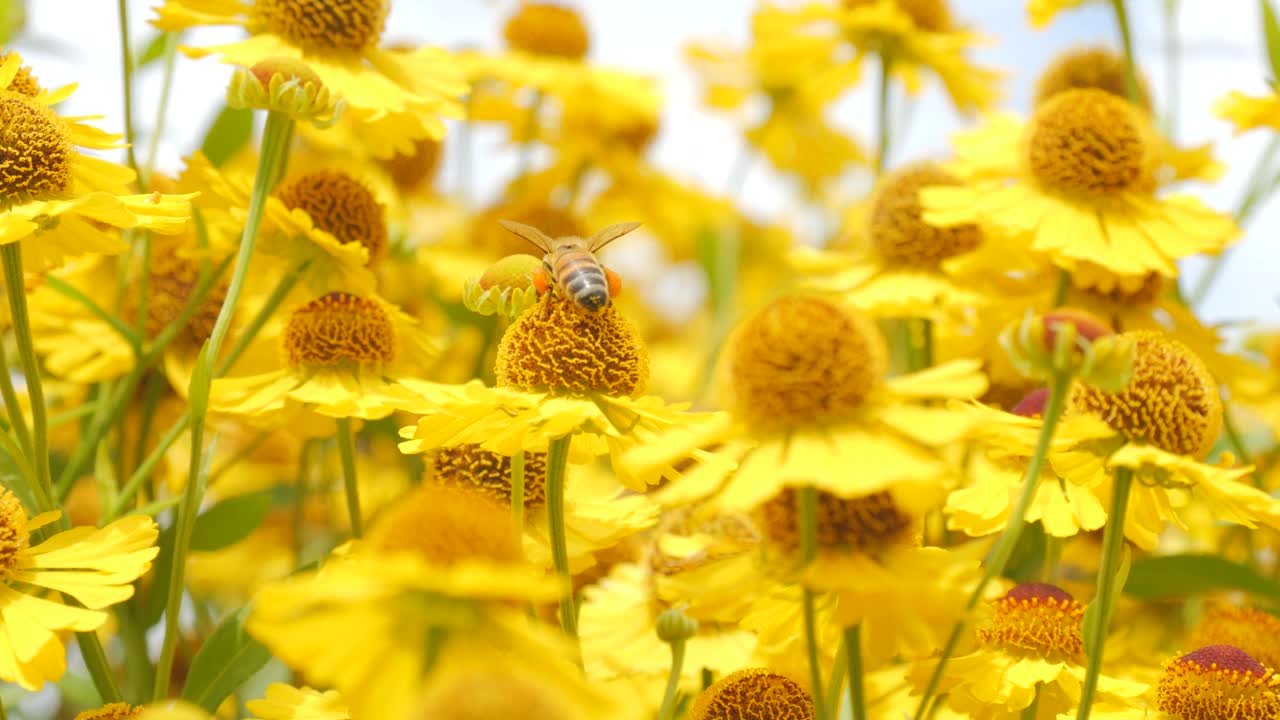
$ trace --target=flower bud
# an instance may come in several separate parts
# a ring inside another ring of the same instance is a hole
[[[1022,322],[1010,325],[1000,336],[1000,342],[1008,354],[1012,364],[1025,376],[1048,381],[1063,374],[1069,374],[1103,390],[1123,388],[1127,383],[1133,367],[1133,349],[1131,341],[1115,334],[1105,322],[1084,311],[1073,309],[1058,309],[1038,317],[1029,313]]]
[[[234,73],[227,94],[228,105],[235,108],[263,109],[288,115],[295,120],[305,120],[322,129],[335,125],[345,106],[345,101],[332,95],[320,78],[305,62],[295,58],[274,57],[259,62],[247,70],[239,69]]]
[[[677,606],[662,612],[657,619],[656,629],[658,637],[665,643],[682,642],[692,637],[697,633],[699,625],[698,621],[686,615],[682,606]]]
[[[492,265],[477,279],[469,279],[464,283],[463,301],[467,308],[482,315],[501,314],[512,320],[537,303],[539,295],[533,283],[532,274],[541,263],[539,259],[530,255],[519,254],[505,257]]]

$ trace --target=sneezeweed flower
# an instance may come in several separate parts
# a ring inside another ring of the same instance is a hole
[[[135,173],[127,168],[86,154],[82,151],[121,148],[120,136],[107,134],[81,121],[89,118],[63,118],[48,107],[67,98],[75,87],[69,86],[51,93],[42,91],[32,96],[11,89],[0,91],[0,144],[8,149],[0,168],[0,244],[21,242],[24,270],[38,273],[85,254],[120,254],[128,248],[117,229],[139,228],[170,235],[182,230],[190,215],[191,195],[129,194],[126,189],[135,179]],[[0,62],[0,87],[14,86],[21,69],[21,57],[11,51]],[[18,82],[16,88],[31,90],[25,83]]]
[[[250,417],[257,422],[272,424],[305,421],[310,411],[331,418],[378,419],[391,414],[397,406],[412,397],[398,381],[417,375],[435,353],[416,320],[376,296],[363,296],[345,292],[330,292],[290,309],[273,331],[264,332],[257,341],[262,343],[279,342],[280,365],[275,369],[244,376],[215,379],[210,395],[211,409]]]
[[[1089,2],[1094,2],[1098,0],[1028,0],[1027,7],[1027,12],[1032,26],[1038,29],[1044,29],[1061,11],[1076,8],[1084,5]]]
[[[907,480],[927,484],[951,472],[935,449],[959,438],[965,430],[965,421],[948,409],[923,405],[927,399],[968,398],[981,394],[987,384],[972,361],[963,361],[885,380],[887,353],[884,339],[869,317],[823,297],[802,295],[776,300],[739,326],[726,349],[725,389],[731,410],[709,423],[673,432],[632,452],[627,463],[640,472],[693,456],[700,462],[657,497],[664,504],[677,505],[708,498],[711,508],[727,512],[749,511],[787,487],[810,486],[842,498],[866,496]],[[849,466],[862,469],[857,473],[846,472]]]
[[[340,98],[332,97],[317,74],[298,58],[281,57],[267,59],[257,63],[247,70],[237,70],[233,75],[227,94],[228,106],[242,109],[261,109],[287,115],[296,121],[301,120],[323,129],[336,123],[345,104]]]
[[[245,706],[253,715],[255,720],[349,720],[346,704],[338,692],[331,690],[322,692],[306,687],[299,688],[277,682],[267,687],[264,698],[248,701]]]
[[[688,716],[690,720],[714,720],[737,717],[757,717],[763,720],[812,720],[816,717],[813,698],[805,687],[786,675],[763,668],[751,668],[738,671],[723,678],[701,692],[696,698]]]
[[[1280,123],[1277,119],[1277,112],[1280,108],[1280,94],[1274,90],[1269,96],[1251,96],[1234,90],[1218,101],[1213,108],[1216,115],[1230,121],[1235,129],[1235,133],[1240,134],[1258,128],[1280,129]]]
[[[1061,91],[1039,107],[1024,134],[1018,173],[1012,182],[986,180],[962,188],[936,187],[921,192],[925,221],[944,227],[982,221],[1012,235],[1029,237],[1031,249],[1043,253],[1056,265],[1069,271],[1086,260],[1119,275],[1141,275],[1154,271],[1168,278],[1177,277],[1176,260],[1196,253],[1218,252],[1239,233],[1231,219],[1209,208],[1195,197],[1177,194],[1155,197],[1153,132],[1148,118],[1134,105],[1103,90],[1092,88]]]
[[[1009,719],[1022,717],[1025,710],[1036,702],[1036,718],[1052,718],[1078,707],[1081,682],[1085,674],[1082,623],[1085,607],[1060,587],[1044,583],[1026,583],[1013,587],[1004,596],[989,603],[990,617],[976,632],[978,647],[973,653],[951,659],[937,689],[947,697],[947,705],[954,711],[988,718]],[[1120,709],[1130,706],[1150,689],[1146,684],[1102,675],[1093,701],[1097,709]],[[911,677],[919,689],[932,668],[932,660],[919,664]]]
[[[1220,604],[1210,608],[1192,634],[1190,644],[1197,647],[1213,645],[1229,645],[1240,649],[1270,668],[1280,667],[1280,617],[1259,609],[1225,604]]]
[[[83,711],[75,716],[75,720],[131,720],[140,716],[144,708],[130,705],[127,703],[120,702],[106,704],[100,708]]]
[[[4,609],[0,625],[0,678],[31,691],[41,690],[45,682],[60,680],[66,669],[66,650],[62,641],[68,632],[91,632],[105,625],[110,615],[104,609],[128,599],[135,592],[131,583],[146,572],[157,553],[158,528],[148,516],[136,515],[117,520],[103,528],[79,527],[57,533],[41,544],[31,544],[31,534],[57,521],[58,513],[45,513],[30,519],[15,495],[7,489],[0,489],[0,608]],[[80,603],[71,604],[63,595]]]
[[[998,98],[999,73],[970,63],[965,54],[984,41],[982,37],[956,24],[945,1],[903,2],[896,0],[846,0],[832,5],[813,3],[794,9],[772,7],[762,13],[761,23],[770,29],[765,42],[810,40],[815,35],[823,40],[833,36],[852,44],[855,54],[852,63],[859,65],[868,54],[875,53],[888,60],[890,72],[902,78],[909,92],[916,93],[921,87],[920,72],[931,72],[938,77],[956,108],[965,113],[990,107]]]
[[[1210,718],[1271,718],[1280,716],[1280,679],[1273,669],[1264,666],[1243,650],[1230,645],[1210,645],[1171,659],[1165,663],[1165,672],[1157,684],[1156,707],[1177,720],[1198,720]]]
[[[347,111],[368,130],[358,136],[372,154],[387,158],[396,152],[412,152],[413,141],[444,136],[442,117],[461,117],[459,98],[467,90],[454,60],[446,51],[428,47],[412,50],[392,50],[379,46],[391,4],[385,0],[348,0],[318,3],[301,0],[235,0],[213,6],[194,0],[166,0],[152,22],[158,29],[175,32],[195,27],[232,25],[243,27],[250,36],[242,41],[202,48],[183,46],[182,51],[191,58],[219,55],[222,62],[248,69],[267,59],[292,58],[300,60],[317,75],[318,84],[347,103]]]

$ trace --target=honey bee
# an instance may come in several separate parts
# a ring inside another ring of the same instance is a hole
[[[503,227],[528,241],[543,252],[542,263],[533,274],[534,286],[541,295],[554,285],[579,308],[588,313],[594,314],[602,311],[621,290],[621,280],[617,274],[602,265],[594,254],[611,242],[639,227],[641,223],[633,222],[614,224],[596,233],[588,239],[572,236],[553,239],[537,228],[518,222],[499,220]]]

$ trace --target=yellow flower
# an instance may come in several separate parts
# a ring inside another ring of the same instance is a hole
[[[1215,114],[1232,122],[1235,127],[1235,133],[1239,134],[1260,127],[1267,127],[1280,130],[1280,114],[1280,94],[1274,94],[1258,97],[1247,95],[1238,91],[1233,91],[1216,103],[1214,107]]]
[[[1230,645],[1211,645],[1170,659],[1164,664],[1165,672],[1157,684],[1156,706],[1161,711],[1177,718],[1204,718],[1217,717],[1266,718],[1280,716],[1280,679],[1275,670],[1264,666],[1243,650]]]
[[[1213,645],[1229,645],[1239,648],[1269,667],[1273,668],[1280,667],[1280,617],[1259,609],[1223,604],[1211,606],[1195,629],[1189,641],[1191,646],[1198,647]]]
[[[297,419],[302,409],[333,418],[353,417],[367,419],[384,418],[413,396],[398,381],[417,374],[434,352],[414,319],[377,297],[365,297],[343,292],[331,292],[292,309],[283,323],[261,337],[261,342],[279,341],[282,368],[252,375],[216,379],[209,398],[213,409],[274,423]]]
[[[29,272],[41,272],[88,253],[119,254],[129,247],[119,235],[118,228],[138,228],[168,235],[182,231],[190,215],[189,201],[195,195],[126,194],[126,187],[136,179],[132,170],[83,153],[81,149],[112,149],[120,147],[119,136],[109,135],[80,121],[87,118],[62,118],[48,107],[69,97],[74,85],[52,92],[41,91],[33,97],[12,89],[0,90],[0,143],[9,149],[0,167],[0,244],[22,242],[24,268]],[[8,53],[0,63],[0,87],[14,87],[22,62],[17,53]]]
[[[1041,29],[1047,26],[1060,11],[1079,7],[1094,0],[1028,0],[1027,8],[1028,16],[1033,27]]]
[[[130,598],[134,591],[132,582],[144,574],[158,552],[156,524],[148,517],[139,515],[122,518],[104,528],[80,527],[57,533],[41,544],[30,545],[31,533],[56,521],[58,513],[45,513],[29,519],[17,498],[7,489],[0,489],[0,610],[0,678],[32,691],[40,690],[46,681],[60,680],[66,669],[66,652],[62,639],[68,631],[87,632],[99,629],[110,618],[105,608]],[[78,605],[67,602],[59,592],[77,601]]]
[[[870,52],[889,59],[890,72],[902,78],[909,92],[916,93],[921,87],[919,72],[925,69],[937,75],[955,106],[963,112],[987,109],[997,100],[999,73],[969,63],[965,53],[983,41],[982,37],[955,25],[944,1],[902,3],[897,0],[857,0],[832,4],[811,2],[794,10],[770,7],[761,13],[760,23],[768,29],[767,42],[825,42],[832,37],[841,38],[852,44],[856,52],[852,62],[859,65]]]
[[[1023,134],[1018,170],[1012,183],[1001,179],[979,180],[967,188],[933,187],[920,193],[926,222],[945,227],[983,221],[1011,235],[1028,238],[1033,251],[1044,253],[1058,266],[1070,271],[1086,260],[1119,275],[1138,276],[1151,272],[1176,278],[1175,260],[1194,254],[1219,251],[1239,234],[1233,221],[1188,195],[1155,196],[1152,171],[1153,133],[1148,120],[1136,107],[1104,91],[1090,88],[1061,91],[1040,107]],[[995,175],[988,166],[979,168],[983,175]]]
[[[343,699],[336,691],[330,690],[323,693],[306,687],[300,688],[277,682],[267,687],[264,698],[247,702],[246,707],[254,716],[255,720],[350,720]]]
[[[460,97],[467,89],[452,57],[441,49],[425,47],[413,50],[393,50],[379,46],[390,4],[384,0],[343,0],[331,3],[316,3],[305,0],[167,0],[157,11],[153,24],[161,30],[175,32],[195,27],[232,25],[244,28],[251,36],[242,41],[202,48],[182,47],[183,53],[194,58],[220,54],[222,62],[246,68],[275,57],[299,58],[316,73],[324,87],[347,103],[346,112],[363,122],[366,131],[359,136],[371,154],[387,158],[397,152],[412,153],[414,140],[442,137],[445,129],[441,117],[461,117]]]
[[[748,511],[787,487],[811,486],[842,498],[864,496],[900,484],[932,485],[952,471],[935,449],[962,437],[969,422],[946,408],[925,406],[920,400],[974,397],[987,388],[975,361],[961,361],[885,381],[887,350],[878,329],[863,315],[817,296],[797,296],[775,301],[741,326],[725,352],[729,370],[725,390],[732,395],[732,412],[719,415],[714,421],[675,431],[632,452],[624,464],[640,473],[692,456],[700,462],[656,498],[666,504],[682,504],[710,497],[710,507],[727,512]]]
[[[696,698],[689,715],[689,720],[716,720],[729,717],[748,717],[747,712],[763,718],[794,718],[798,720],[808,720],[814,717],[813,699],[808,690],[791,677],[763,668],[752,668],[738,671],[723,678],[701,692]]]

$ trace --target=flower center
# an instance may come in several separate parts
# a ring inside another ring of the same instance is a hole
[[[537,304],[519,317],[505,333],[499,345],[495,373],[499,385],[556,393],[602,392],[615,396],[636,396],[643,392],[649,373],[648,354],[633,326],[610,305],[598,313],[590,314],[579,311],[572,301],[556,293],[546,293]]]
[[[428,139],[417,140],[414,144],[414,152],[408,155],[397,153],[390,158],[381,161],[383,166],[387,171],[398,188],[403,191],[415,190],[434,176],[440,162],[442,146],[438,140]]]
[[[137,717],[141,714],[142,708],[132,706],[126,703],[109,703],[99,709],[84,711],[75,716],[74,720],[125,720]]]
[[[377,43],[384,29],[389,10],[389,0],[255,0],[253,10],[254,19],[268,31],[302,47],[343,51],[358,51]]]
[[[34,97],[40,93],[42,89],[37,80],[32,76],[30,66],[20,66],[14,78],[5,90],[6,90],[30,97]],[[8,52],[0,53],[0,64],[2,64],[13,54]]]
[[[1065,591],[1053,585],[1044,583],[1025,583],[1012,588],[1004,597],[992,602],[994,611],[990,626],[977,630],[977,638],[984,644],[1031,651],[1043,656],[1053,655],[1076,658],[1083,654],[1082,625],[1084,607]]]
[[[435,482],[442,485],[469,489],[493,500],[505,507],[510,507],[512,488],[511,458],[485,450],[475,444],[466,444],[455,447],[441,448],[435,452],[431,461]],[[540,508],[545,502],[546,453],[525,453],[523,503],[526,508]]]
[[[535,54],[553,56],[576,60],[582,59],[588,52],[590,41],[588,30],[582,18],[571,8],[548,3],[525,2],[513,16],[504,24],[503,34],[509,46],[514,49]]]
[[[332,292],[309,302],[294,311],[287,323],[284,334],[284,349],[291,366],[326,367],[354,363],[368,363],[377,364],[391,362],[395,353],[395,331],[389,316],[376,301],[341,292]]]
[[[388,234],[382,207],[364,185],[342,171],[322,170],[299,177],[276,191],[279,198],[288,209],[303,209],[318,228],[330,233],[341,243],[358,242],[368,250],[368,265],[372,266],[385,255],[388,245]]]
[[[0,207],[51,197],[70,190],[72,186],[72,168],[75,151],[63,124],[53,112],[22,95],[12,92],[0,92]]]
[[[813,701],[809,694],[801,685],[785,675],[762,668],[750,668],[731,673],[698,694],[688,720],[721,720],[727,718],[739,718],[743,720],[811,720],[816,716]]]
[[[1159,710],[1182,720],[1216,720],[1220,718],[1239,718],[1243,720],[1259,720],[1280,717],[1280,698],[1277,694],[1280,678],[1242,650],[1231,645],[1212,645],[1165,662],[1165,672],[1158,682],[1156,704]]]
[[[1040,76],[1036,86],[1034,103],[1037,108],[1056,95],[1067,90],[1091,88],[1101,90],[1120,98],[1127,98],[1127,83],[1124,57],[1109,49],[1101,47],[1084,47],[1069,50],[1059,55]],[[1152,106],[1145,79],[1139,75],[1139,106],[1149,111]]]
[[[1109,426],[1132,441],[1149,443],[1167,452],[1199,458],[1207,456],[1220,431],[1223,411],[1216,383],[1200,359],[1181,343],[1155,331],[1139,331],[1124,334],[1135,341],[1134,371],[1126,388],[1116,393],[1104,392],[1083,383],[1076,383],[1068,400],[1067,411],[1076,414],[1092,413],[1104,420]]]
[[[728,358],[733,410],[740,416],[764,426],[790,426],[843,418],[860,408],[881,385],[887,365],[887,352],[883,337],[872,321],[862,314],[819,297],[801,296],[781,299],[765,307],[739,329]]]
[[[450,566],[466,560],[479,559],[502,564],[517,564],[523,561],[523,550],[511,524],[510,516],[484,495],[465,488],[423,484],[397,502],[381,516],[369,534],[369,545],[380,552],[408,551],[417,555],[429,564],[440,566]]]
[[[149,262],[149,283],[146,311],[146,330],[149,337],[156,337],[181,314],[198,285],[200,272],[198,263],[178,255],[176,247],[157,248],[151,254]],[[199,346],[210,336],[228,290],[228,282],[222,281],[212,287],[188,321],[180,336],[193,346]],[[124,299],[123,312],[125,318],[137,317],[139,296],[130,292]]]
[[[17,496],[6,488],[0,488],[0,582],[6,581],[17,565],[21,551],[26,548],[29,538],[29,534],[26,528],[27,516]]]
[[[1222,604],[1211,609],[1194,632],[1191,641],[1195,646],[1214,645],[1225,645],[1237,647],[1260,661],[1263,665],[1273,668],[1280,667],[1280,617],[1257,609]]]
[[[917,28],[931,32],[944,32],[952,28],[950,12],[945,0],[896,0],[896,6],[910,17]],[[877,4],[879,0],[844,0],[845,8],[855,8],[869,6]]]
[[[1105,91],[1091,88],[1067,90],[1054,95],[1038,109],[1028,128],[1028,157],[1030,170],[1037,179],[1051,188],[1071,192],[1098,193],[1118,193],[1136,188],[1144,182],[1148,144],[1141,118],[1130,103]]]
[[[914,266],[936,266],[940,260],[973,250],[981,243],[982,235],[977,225],[968,224],[945,228],[935,227],[924,222],[919,197],[919,190],[932,186],[958,186],[960,181],[931,163],[922,163],[899,170],[884,180],[877,193],[869,217],[869,235],[876,250],[887,260]]]
[[[889,492],[880,492],[860,497],[847,499],[819,491],[817,495],[816,518],[816,534],[817,546],[820,550],[837,551],[872,551],[902,539],[916,528],[911,516],[899,510]],[[771,543],[790,553],[799,551],[801,543],[799,524],[797,493],[793,488],[785,488],[777,495],[760,506],[760,524]]]

